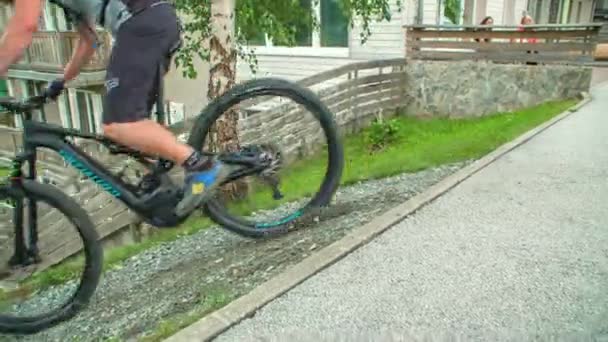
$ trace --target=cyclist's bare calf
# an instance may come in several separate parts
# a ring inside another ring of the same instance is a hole
[[[179,142],[171,132],[155,121],[147,119],[139,121],[126,123],[110,123],[103,126],[105,136],[121,144],[151,155],[157,155],[168,160],[174,161],[178,165],[182,165],[194,152],[193,148],[186,144]]]

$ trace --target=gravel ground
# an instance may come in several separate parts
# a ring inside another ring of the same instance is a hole
[[[106,273],[90,306],[74,319],[37,335],[20,338],[1,336],[1,340],[38,341],[80,341],[103,340],[114,337],[124,340],[134,340],[156,329],[158,323],[177,314],[186,313],[209,306],[211,301],[225,301],[243,295],[288,267],[300,261],[315,251],[341,238],[351,230],[369,222],[372,218],[415,195],[466,165],[468,162],[443,166],[415,173],[356,184],[340,189],[336,195],[336,202],[322,215],[319,223],[277,238],[262,241],[247,239],[221,229],[213,228],[155,247],[129,259],[120,267]],[[38,299],[44,302],[53,299],[42,294]],[[56,293],[62,289],[52,289]]]

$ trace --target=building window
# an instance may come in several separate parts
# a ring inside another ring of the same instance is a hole
[[[348,19],[344,14],[337,0],[322,0],[320,4],[320,44],[324,47],[348,47]]]
[[[101,133],[101,113],[102,109],[101,100],[101,95],[94,92],[79,89],[75,89],[73,92],[73,98],[74,102],[70,111],[74,116],[73,122],[79,123],[78,129],[86,133]]]
[[[27,81],[26,85],[27,89],[27,96],[34,96],[41,95],[45,91],[45,87],[44,83],[35,81]],[[45,111],[43,106],[41,109],[38,109],[33,111],[34,117],[38,116],[38,120],[43,121],[41,122],[46,122],[46,116]]]
[[[304,9],[308,10],[311,14],[310,20],[308,22],[308,26],[300,24],[296,27],[295,40],[295,46],[304,46],[308,47],[312,46],[312,39],[313,34],[312,27],[312,16],[313,10],[311,0],[300,0],[300,4]]]
[[[76,91],[76,96],[77,112],[79,117],[80,125],[80,131],[87,133],[93,133],[94,131],[93,122],[94,124],[94,117],[92,111],[92,105],[88,95],[86,92]]]
[[[313,0],[300,0],[301,6],[310,10],[312,24],[312,15],[316,15],[320,24],[318,30],[313,30],[311,25],[302,25],[296,28],[295,43],[296,48],[302,47],[315,48],[327,47],[330,48],[347,48],[349,39],[348,27],[349,25],[347,17],[344,14],[339,4],[339,0],[320,0],[317,5]],[[274,48],[272,47],[288,48],[285,46],[274,45],[267,35],[260,34],[256,37],[250,39],[249,45],[253,47]]]

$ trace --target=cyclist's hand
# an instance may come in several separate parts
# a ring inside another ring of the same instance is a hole
[[[64,89],[65,85],[65,81],[62,79],[57,79],[53,81],[52,81],[47,88],[44,95],[49,98],[53,100],[56,100],[59,95],[61,94]]]

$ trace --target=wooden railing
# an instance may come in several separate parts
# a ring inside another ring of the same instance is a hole
[[[424,60],[463,60],[467,59],[514,63],[530,62],[551,63],[583,63],[593,61],[593,52],[596,46],[598,33],[602,26],[601,22],[571,25],[531,25],[520,28],[516,26],[453,26],[419,25],[404,26],[406,30],[406,58]]]
[[[34,33],[33,41],[19,61],[10,67],[18,69],[27,69],[46,72],[61,72],[71,57],[77,45],[79,37],[77,32],[65,32],[43,31]],[[110,36],[107,32],[99,31],[98,36],[102,43],[96,51],[89,62],[82,67],[82,72],[100,71],[105,70],[111,50],[111,40]]]

